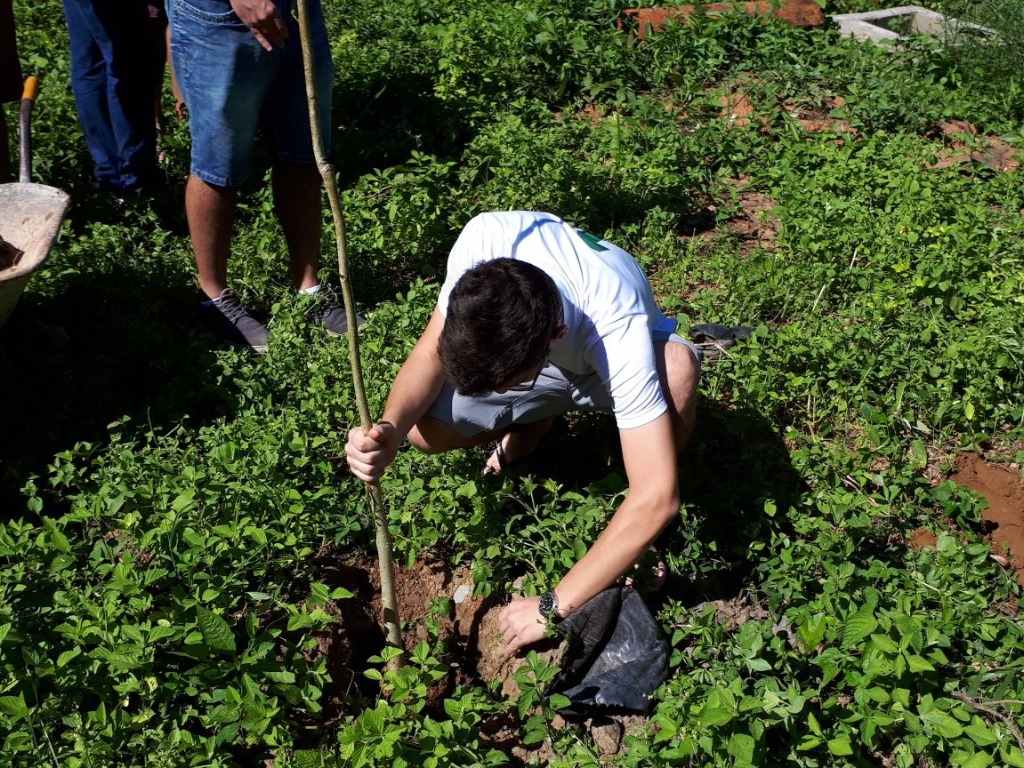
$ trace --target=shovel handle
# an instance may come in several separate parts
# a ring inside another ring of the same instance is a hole
[[[35,76],[29,76],[25,81],[20,106],[20,149],[19,182],[24,183],[29,183],[31,179],[31,169],[32,151],[30,127],[31,119],[31,111],[39,93],[39,82]]]
[[[37,98],[39,91],[39,84],[38,79],[34,76],[30,76],[25,79],[22,97],[22,101],[28,100],[34,102]]]

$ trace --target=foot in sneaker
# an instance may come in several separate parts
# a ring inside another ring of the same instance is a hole
[[[348,332],[348,323],[345,309],[339,302],[335,293],[331,287],[324,285],[319,285],[312,289],[308,289],[303,292],[316,297],[316,302],[310,312],[310,317],[315,318],[332,335],[340,337]],[[357,325],[362,326],[366,320],[357,314]]]
[[[252,316],[231,289],[226,289],[215,299],[200,302],[200,317],[203,324],[213,333],[228,343],[239,346],[247,346],[258,352],[265,352],[269,333],[266,328]]]

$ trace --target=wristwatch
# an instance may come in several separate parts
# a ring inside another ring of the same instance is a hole
[[[557,622],[561,617],[558,612],[559,606],[557,595],[554,591],[548,591],[540,596],[538,607],[539,612],[545,620],[550,619]]]

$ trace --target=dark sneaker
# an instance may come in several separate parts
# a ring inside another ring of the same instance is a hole
[[[345,310],[338,300],[337,296],[332,288],[326,285],[321,285],[318,291],[314,295],[316,302],[310,312],[310,316],[317,319],[330,334],[339,337],[348,332],[348,323]],[[366,320],[357,314],[357,325],[362,326]]]
[[[269,335],[266,328],[252,316],[231,289],[225,289],[217,299],[200,303],[200,319],[206,328],[228,343],[239,346],[247,346],[258,352],[265,352]]]

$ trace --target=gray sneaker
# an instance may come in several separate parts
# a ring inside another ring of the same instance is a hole
[[[340,337],[348,332],[348,323],[345,310],[338,300],[336,293],[330,286],[322,284],[315,295],[316,303],[310,313],[311,317],[316,318],[329,334]],[[362,326],[366,320],[357,314],[357,325]]]
[[[237,346],[247,346],[258,352],[265,352],[269,335],[267,329],[251,315],[231,289],[225,289],[216,300],[200,302],[200,319],[205,327],[224,341]]]

